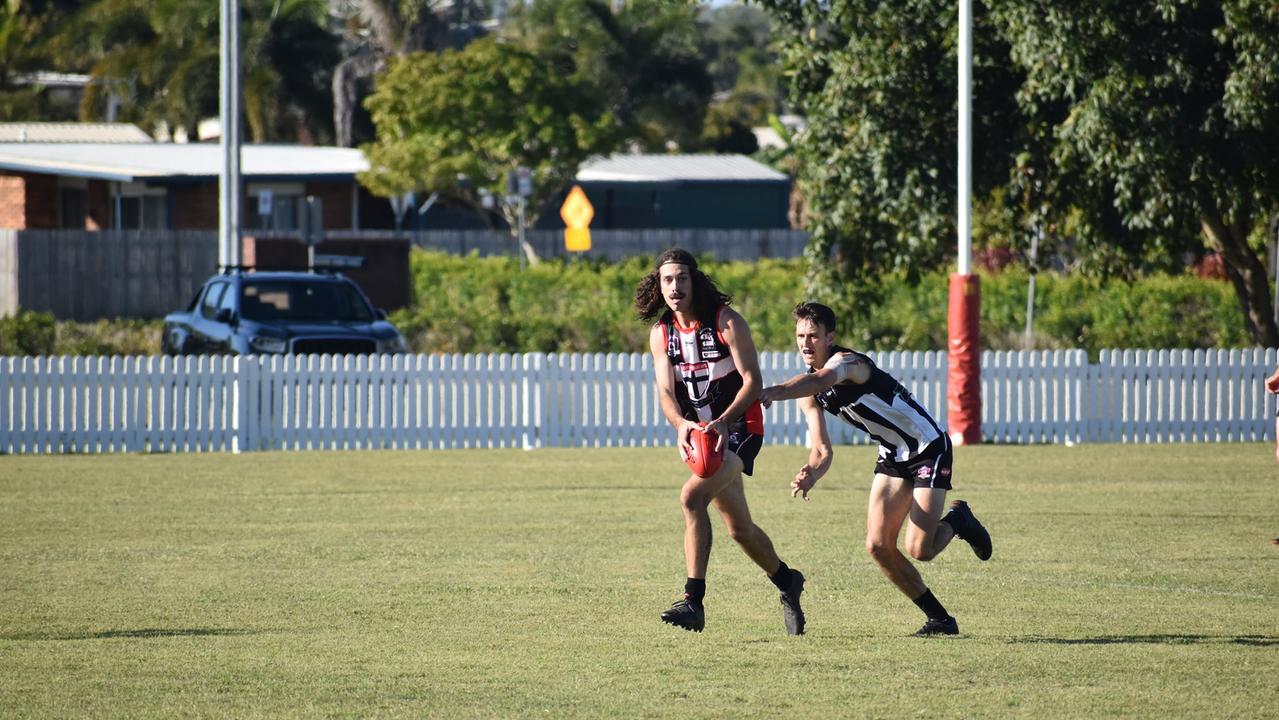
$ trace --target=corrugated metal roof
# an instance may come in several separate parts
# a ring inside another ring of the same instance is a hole
[[[140,179],[217,177],[224,161],[218,144],[181,144],[159,143],[131,144],[94,143],[0,143],[0,169],[29,172],[124,181]],[[351,175],[368,169],[368,164],[360,150],[351,148],[280,145],[243,145],[241,149],[241,176],[282,176]]]
[[[759,181],[786,181],[787,176],[743,155],[708,155],[616,155],[606,158],[589,161],[582,166],[577,175],[578,181],[611,181],[652,182],[696,180]]]
[[[41,143],[144,143],[151,142],[152,138],[135,125],[128,123],[85,123],[33,122],[31,123],[0,123],[0,143],[30,142]]]

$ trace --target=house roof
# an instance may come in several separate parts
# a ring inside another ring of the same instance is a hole
[[[151,142],[152,138],[135,125],[128,123],[75,123],[53,122],[31,122],[27,123],[0,123],[0,143],[28,142],[39,143],[144,143]]]
[[[743,155],[619,155],[587,161],[577,173],[577,181],[646,182],[692,181],[787,181],[787,176]]]
[[[219,144],[0,142],[0,170],[16,171],[111,180],[124,182],[153,179],[203,179],[217,177],[222,169],[223,157]],[[351,176],[368,168],[368,164],[360,150],[351,148],[280,145],[246,145],[241,146],[240,170],[242,177],[274,177]]]

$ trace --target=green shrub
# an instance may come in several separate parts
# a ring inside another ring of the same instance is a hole
[[[152,355],[159,354],[162,322],[133,319],[100,320],[87,323],[68,321],[58,321],[49,313],[29,312],[23,311],[14,316],[0,318],[0,356],[97,355]]]
[[[411,260],[416,298],[413,306],[392,316],[417,352],[646,352],[648,327],[635,318],[632,303],[636,284],[651,268],[652,258],[632,258],[618,263],[552,260],[522,271],[514,258],[463,257],[415,249]],[[1232,291],[1228,283],[1189,276],[1152,276],[1133,283],[1042,273],[1036,278],[1033,348],[1082,348],[1094,355],[1102,348],[1183,348],[1238,347],[1250,344]],[[841,318],[840,341],[867,350],[934,350],[946,348],[949,272],[926,274],[918,285],[905,282],[903,274],[889,277],[882,289],[882,301],[872,307],[835,307]],[[758,349],[785,350],[792,348],[791,308],[804,298],[804,261],[767,259],[756,262],[718,262],[702,257],[701,265],[749,322]],[[1021,349],[1024,345],[1028,275],[1021,270],[982,276],[981,331],[986,349]]]
[[[13,356],[24,355],[45,356],[55,354],[56,338],[56,321],[50,313],[28,312],[24,311],[10,317],[0,317],[0,355]]]
[[[550,260],[522,271],[514,258],[465,256],[415,250],[410,259],[414,301],[391,316],[415,352],[647,352],[648,325],[636,319],[632,301],[637,281],[652,269],[652,258],[638,257],[615,263],[592,260]],[[1131,283],[1045,273],[1037,275],[1032,348],[1083,348],[1094,357],[1103,348],[1212,348],[1250,346],[1237,301],[1229,283],[1186,275],[1154,275]],[[880,291],[881,301],[867,307],[835,306],[841,320],[840,341],[865,350],[937,350],[946,348],[949,273],[937,271],[913,286],[900,274],[888,277]],[[719,262],[703,257],[700,265],[733,300],[733,304],[749,321],[755,345],[762,350],[790,350],[794,341],[790,310],[804,298],[805,261],[766,259],[755,262]],[[0,355],[73,355],[158,354],[162,328],[161,321],[115,320],[90,323],[60,322],[47,313],[26,312],[0,320]],[[1024,348],[1028,276],[1024,271],[1010,270],[981,277],[981,343],[987,350]]]

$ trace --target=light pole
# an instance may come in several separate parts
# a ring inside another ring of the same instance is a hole
[[[239,27],[240,0],[220,0],[220,146],[223,160],[219,184],[219,262],[222,267],[241,264],[241,247],[240,236],[241,224],[240,127],[239,123],[240,111]]]

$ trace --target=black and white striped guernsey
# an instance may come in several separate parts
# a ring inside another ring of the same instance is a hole
[[[888,451],[888,456],[899,462],[910,460],[943,435],[941,428],[928,412],[897,379],[876,366],[867,355],[834,345],[828,367],[860,359],[871,365],[871,376],[867,382],[860,384],[846,383],[838,384],[814,397],[820,406],[829,413],[866,432]],[[808,373],[816,372],[816,368],[809,368]],[[837,353],[848,353],[840,359]]]

